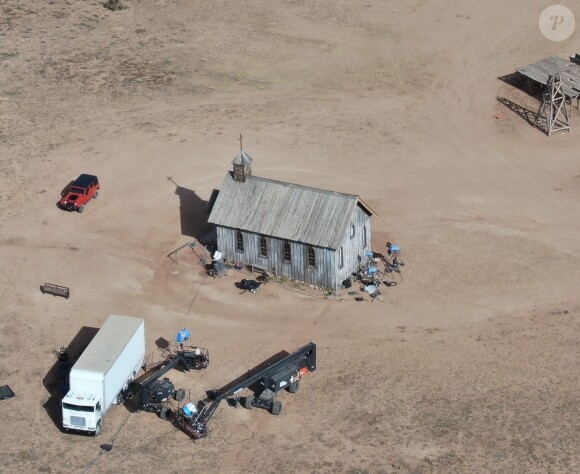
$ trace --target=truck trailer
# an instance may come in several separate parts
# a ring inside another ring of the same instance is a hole
[[[145,353],[145,328],[144,319],[124,316],[110,315],[89,345],[71,369],[69,376],[69,390],[62,402],[62,425],[64,430],[91,433],[96,436],[100,434],[102,427],[102,420],[112,404],[123,404],[125,392],[142,365]]]

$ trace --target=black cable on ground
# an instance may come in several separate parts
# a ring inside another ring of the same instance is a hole
[[[209,275],[206,275],[206,277],[198,287],[194,296],[188,308],[187,312],[189,312],[190,311],[192,306],[195,301],[202,286],[205,284],[209,277]]]
[[[255,436],[255,432],[250,429],[244,422],[241,418],[238,418],[241,423],[251,434],[249,437],[238,441],[232,442],[227,441],[224,437],[220,436],[211,436],[208,438],[213,439],[219,439],[223,440],[223,442],[229,445],[234,445],[246,442],[254,438]]]
[[[89,472],[98,460],[102,454],[111,450],[114,445],[114,442],[120,433],[120,432],[126,424],[132,412],[128,412],[127,416],[110,442],[111,443],[100,445],[106,448],[101,447],[101,450],[95,459],[92,460],[87,467],[83,472],[84,473]]]

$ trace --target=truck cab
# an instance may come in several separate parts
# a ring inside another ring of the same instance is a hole
[[[145,328],[143,319],[111,314],[73,366],[69,374],[69,390],[62,402],[62,426],[64,430],[90,433],[97,435],[101,432],[104,417],[113,404],[123,403],[125,392],[142,366],[145,352]]]
[[[71,392],[66,395],[62,401],[62,418],[63,428],[68,431],[69,430],[91,432],[97,435],[100,433],[102,424],[102,402],[92,395],[84,395],[80,393]]]

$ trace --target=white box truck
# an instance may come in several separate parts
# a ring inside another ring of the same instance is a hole
[[[143,319],[125,316],[111,315],[106,321],[71,369],[69,376],[70,389],[62,401],[62,425],[64,429],[92,433],[96,436],[101,432],[102,420],[112,404],[123,403],[123,393],[134,378],[142,365],[145,353],[145,328]]]

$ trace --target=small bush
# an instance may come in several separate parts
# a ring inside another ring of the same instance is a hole
[[[108,0],[102,5],[106,8],[113,11],[125,9],[127,8],[125,4],[120,0]]]

